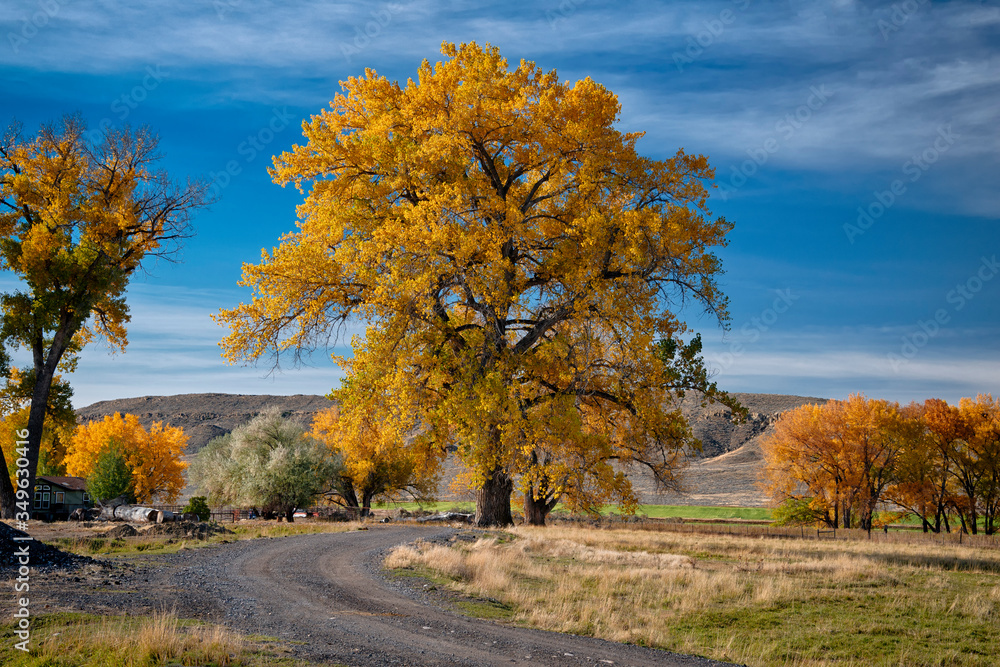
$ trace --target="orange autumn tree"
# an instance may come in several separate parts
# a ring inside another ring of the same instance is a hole
[[[950,532],[949,512],[959,504],[953,474],[955,462],[954,449],[956,442],[972,435],[958,409],[939,399],[928,399],[922,404],[914,404],[906,408],[907,413],[921,423],[923,428],[914,433],[897,461],[894,483],[887,490],[886,499],[920,518],[924,532]]]
[[[115,448],[123,454],[132,474],[136,502],[146,503],[154,501],[171,502],[177,499],[185,485],[183,471],[187,464],[180,460],[187,443],[187,438],[182,429],[155,421],[148,432],[135,415],[117,413],[78,427],[70,445],[65,461],[67,472],[73,476],[89,477],[99,457],[110,448]]]
[[[997,531],[997,518],[1000,501],[1000,401],[989,394],[980,394],[975,399],[961,398],[958,408],[966,429],[963,437],[952,440],[951,456],[954,463],[952,473],[961,494],[955,505],[965,529],[974,534],[978,532],[981,519],[986,533],[991,535]]]
[[[869,399],[861,395],[852,395],[845,401],[830,401],[822,406],[806,405],[783,414],[770,437],[762,443],[765,462],[766,485],[776,502],[809,500],[811,506],[828,525],[871,530],[877,505],[884,499],[887,488],[893,483],[898,460],[909,442],[921,433],[923,426],[917,418],[904,415],[897,404],[878,399]]]
[[[838,526],[842,501],[845,473],[834,443],[824,430],[822,406],[807,404],[783,413],[775,425],[772,434],[761,442],[765,465],[764,488],[776,503],[790,503],[800,505],[799,518],[820,521],[831,527]]]
[[[275,158],[272,179],[309,192],[299,209],[300,227],[263,254],[259,265],[244,265],[242,284],[253,288],[253,300],[218,315],[230,329],[221,346],[230,362],[300,354],[327,343],[349,322],[365,322],[367,335],[354,341],[354,354],[364,353],[378,394],[419,411],[419,422],[440,445],[453,443],[475,489],[477,525],[512,524],[510,501],[515,488],[522,490],[528,521],[544,521],[545,506],[581,452],[588,463],[585,483],[563,485],[621,499],[627,510],[636,500],[627,479],[610,465],[643,466],[663,485],[675,485],[683,453],[698,445],[676,405],[686,390],[725,400],[704,374],[685,372],[684,363],[700,365],[699,346],[677,314],[683,304],[697,306],[727,323],[727,301],[716,283],[722,265],[715,253],[733,226],[707,209],[708,184],[714,175],[705,157],[680,151],[663,161],[640,156],[636,145],[642,134],[618,131],[620,105],[615,94],[588,78],[571,84],[525,60],[511,68],[495,47],[443,44],[444,61],[421,64],[418,78],[402,85],[371,71],[345,82],[330,106],[302,125],[306,142]],[[661,355],[660,340],[681,354]]]

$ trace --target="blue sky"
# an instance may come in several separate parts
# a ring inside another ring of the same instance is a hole
[[[622,130],[647,132],[639,147],[649,157],[668,157],[678,148],[707,155],[718,173],[712,211],[735,222],[721,280],[732,303],[729,332],[694,310],[683,315],[705,340],[707,359],[722,389],[841,398],[855,392],[906,402],[934,396],[950,399],[999,390],[1000,194],[1000,7],[986,2],[722,1],[653,3],[582,0],[486,3],[430,2],[348,3],[205,0],[194,2],[0,1],[0,114],[5,125],[14,116],[30,131],[69,112],[80,111],[92,127],[148,124],[160,134],[165,166],[172,174],[208,177],[218,186],[219,202],[196,220],[197,233],[175,264],[160,262],[130,288],[130,348],[113,357],[100,345],[86,350],[73,381],[77,406],[117,397],[211,391],[256,394],[325,393],[339,382],[339,373],[320,352],[307,367],[227,367],[216,344],[224,333],[208,316],[249,296],[236,285],[242,267],[294,226],[299,193],[273,185],[265,172],[272,156],[301,139],[300,122],[327,105],[344,79],[369,67],[391,78],[406,80],[424,59],[438,60],[441,41],[493,43],[512,62],[527,58],[571,81],[590,76],[620,96]]]

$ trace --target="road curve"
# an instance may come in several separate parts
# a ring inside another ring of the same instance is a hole
[[[675,667],[713,667],[725,663],[589,638],[513,627],[458,615],[406,594],[378,575],[380,558],[388,548],[420,538],[430,539],[455,533],[452,529],[420,526],[379,526],[366,531],[316,534],[277,539],[256,540],[190,552],[191,559],[162,574],[177,582],[194,583],[191,601],[200,598],[216,611],[212,615],[238,630],[289,639],[298,657],[354,665],[655,665]]]

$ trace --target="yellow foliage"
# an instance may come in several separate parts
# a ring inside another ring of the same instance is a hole
[[[903,471],[914,474],[927,456],[926,424],[921,411],[913,407],[901,408],[898,404],[857,394],[844,401],[830,401],[823,405],[805,405],[782,414],[771,435],[762,442],[765,465],[766,488],[776,500],[811,498],[811,508],[823,515],[830,526],[871,528],[878,503],[889,497],[908,506],[916,491],[902,475]]]
[[[64,466],[64,459],[75,428],[75,423],[51,419],[45,423],[41,445],[39,475],[59,475]],[[16,467],[16,458],[15,451],[17,441],[22,439],[17,436],[18,431],[27,430],[30,407],[26,406],[14,412],[6,415],[0,422],[0,444],[12,481]]]
[[[681,415],[670,407],[683,387],[707,387],[704,376],[688,385],[656,352],[655,340],[679,341],[687,330],[670,309],[678,298],[690,298],[726,322],[726,300],[714,280],[722,265],[711,248],[725,245],[730,223],[709,217],[706,182],[714,177],[705,157],[681,152],[662,162],[641,157],[634,146],[642,134],[616,130],[620,107],[615,95],[589,78],[571,84],[525,60],[513,67],[491,46],[444,44],[442,63],[422,63],[417,78],[400,85],[370,70],[345,82],[330,106],[302,125],[306,143],[276,157],[271,174],[276,183],[311,189],[299,209],[300,225],[254,264],[244,264],[241,284],[253,288],[253,300],[217,315],[230,329],[221,346],[228,361],[255,360],[267,353],[297,352],[325,342],[349,320],[368,323],[366,338],[354,340],[355,360],[343,362],[353,383],[359,377],[387,401],[418,411],[421,428],[438,443],[455,443],[476,488],[496,482],[502,493],[510,479],[523,475],[525,491],[544,478],[548,489],[579,492],[583,498],[634,501],[626,478],[607,461],[648,462],[665,483],[674,483],[681,450],[694,443]]]
[[[130,278],[148,256],[169,254],[187,234],[191,212],[207,203],[209,184],[192,180],[183,185],[155,166],[160,157],[157,137],[147,129],[103,131],[92,141],[80,116],[65,116],[58,124],[42,125],[35,136],[24,137],[16,123],[0,136],[0,268],[20,282],[16,288],[2,295],[4,343],[27,348],[32,358],[32,386],[27,399],[42,401],[56,389],[54,372],[72,370],[77,352],[94,337],[102,336],[113,350],[125,350],[129,317],[125,294]],[[31,481],[37,472],[45,423],[52,419],[51,404],[35,404],[30,420],[27,470]],[[9,517],[13,510],[13,488],[0,478],[0,512]]]
[[[155,421],[147,432],[135,415],[115,413],[101,420],[88,423],[77,428],[65,460],[68,474],[88,478],[101,453],[113,442],[119,447],[133,473],[136,501],[146,503],[155,500],[170,502],[176,500],[185,485],[183,471],[187,464],[180,459],[187,444],[187,438],[182,429]]]

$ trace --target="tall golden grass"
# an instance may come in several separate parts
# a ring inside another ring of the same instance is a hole
[[[515,540],[485,537],[471,544],[447,546],[418,543],[393,550],[384,563],[389,568],[415,568],[448,577],[455,589],[472,596],[499,599],[514,610],[514,621],[528,626],[661,647],[754,665],[856,665],[993,664],[981,655],[977,634],[994,627],[1000,616],[1000,551],[960,546],[748,538],[729,536],[552,527],[542,529],[522,527],[512,530]],[[879,635],[895,632],[901,641]]]
[[[242,636],[221,626],[211,625],[185,625],[173,613],[155,613],[150,617],[86,617],[85,621],[70,621],[45,633],[45,639],[40,642],[36,658],[41,659],[40,664],[72,664],[112,664],[127,667],[173,664],[191,665],[212,664],[223,666],[245,663],[240,659],[248,645]],[[87,661],[82,663],[75,662],[76,657]]]

